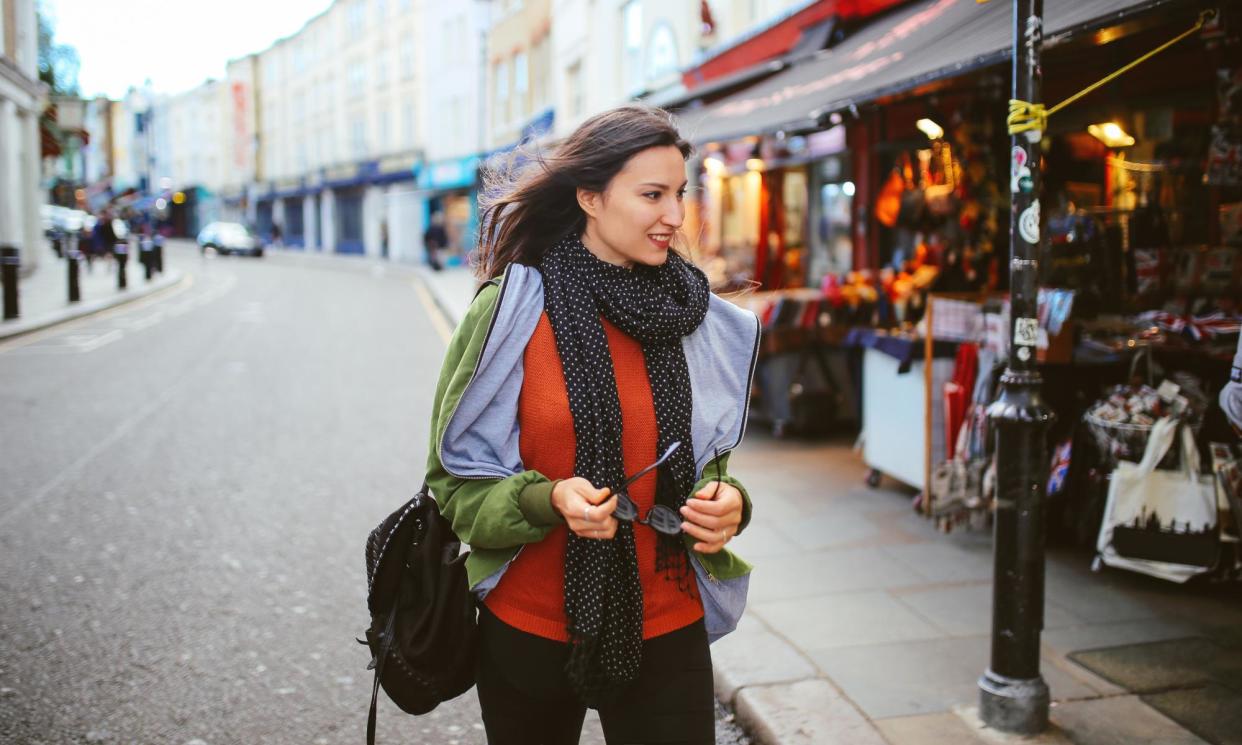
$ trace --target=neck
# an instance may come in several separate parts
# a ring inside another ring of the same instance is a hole
[[[592,227],[589,223],[580,238],[580,240],[589,252],[602,261],[628,269],[633,269],[634,261],[625,258],[611,248],[604,241],[594,234]]]

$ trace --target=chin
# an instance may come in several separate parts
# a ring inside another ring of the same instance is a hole
[[[635,262],[647,266],[660,266],[667,262],[669,251],[654,252],[646,253],[640,257],[635,257]]]

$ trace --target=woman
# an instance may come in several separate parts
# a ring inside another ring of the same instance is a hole
[[[477,262],[480,276],[494,278],[481,289],[449,345],[433,412],[433,441],[427,469],[430,488],[459,537],[473,548],[467,563],[470,585],[480,599],[481,644],[477,688],[489,743],[577,743],[586,707],[597,708],[608,743],[713,743],[714,703],[709,642],[733,629],[744,604],[749,567],[724,547],[749,521],[749,497],[727,470],[728,453],[741,439],[758,340],[755,316],[711,295],[704,274],[670,248],[684,218],[685,160],[691,151],[664,111],[631,105],[596,116],[520,176],[493,185],[485,202]],[[660,466],[620,488],[663,454]]]

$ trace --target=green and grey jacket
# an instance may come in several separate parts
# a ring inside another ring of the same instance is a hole
[[[466,566],[470,584],[481,599],[497,582],[525,544],[538,542],[563,521],[551,505],[552,481],[542,474],[524,468],[519,451],[518,403],[524,374],[524,352],[544,309],[542,277],[535,268],[513,263],[499,280],[486,285],[470,306],[449,344],[436,391],[432,417],[431,442],[426,471],[429,488],[460,539],[472,548]],[[698,490],[716,477],[741,489],[745,504],[740,532],[750,520],[751,502],[747,490],[727,473],[729,453],[739,444],[743,435],[759,339],[759,323],[754,314],[712,295],[704,322],[682,341],[692,383],[692,435]],[[713,641],[734,629],[745,605],[750,566],[728,550],[710,555],[692,551],[693,538],[685,536],[703,601],[708,632]]]

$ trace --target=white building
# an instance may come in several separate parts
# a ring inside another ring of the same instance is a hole
[[[420,12],[414,0],[338,0],[330,8],[307,23],[302,30],[256,55],[257,86],[258,156],[255,221],[259,232],[268,236],[277,225],[286,244],[324,251],[404,258],[417,253],[407,226],[415,204],[412,185],[424,113],[418,103],[421,97]]]
[[[46,87],[37,80],[37,24],[34,0],[0,0],[0,196],[0,245],[15,246],[21,251],[23,271],[31,271],[37,264],[42,252],[40,173],[40,141],[38,120]]]
[[[474,246],[478,220],[477,199],[477,177],[481,154],[488,150],[486,83],[487,65],[486,54],[492,2],[425,2],[422,11],[423,38],[418,43],[424,69],[435,72],[426,76],[425,101],[424,158],[418,169],[417,201],[412,220],[402,220],[401,229],[412,235],[402,243],[417,246],[415,258],[420,258],[423,248],[422,235],[433,212],[443,214],[450,245],[445,258],[460,259]]]

